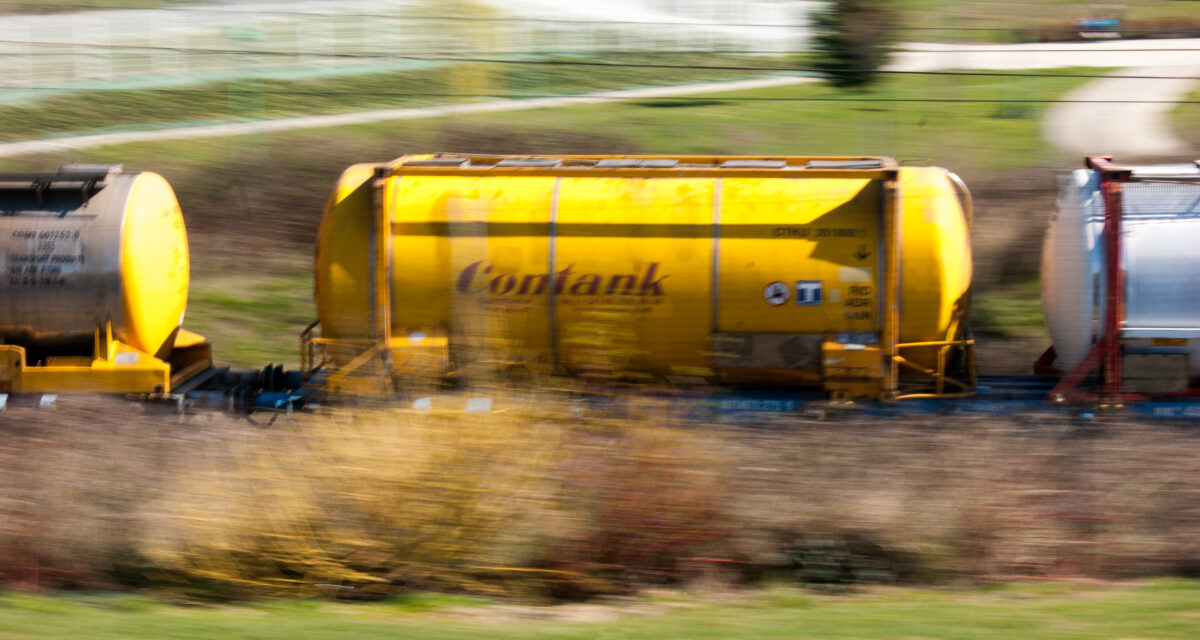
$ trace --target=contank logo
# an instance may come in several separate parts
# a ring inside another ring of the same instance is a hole
[[[476,261],[463,269],[458,276],[456,286],[458,292],[465,295],[478,294],[494,296],[534,296],[547,294],[551,290],[555,296],[632,296],[659,297],[664,295],[664,282],[670,275],[659,275],[660,262],[647,262],[641,273],[608,274],[594,273],[577,273],[573,264],[553,273],[528,274],[498,272],[493,265],[484,261]]]

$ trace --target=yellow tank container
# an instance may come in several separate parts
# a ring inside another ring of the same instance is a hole
[[[320,337],[307,340],[308,367],[322,362],[332,370],[331,387],[348,389],[384,374],[394,379],[417,374],[457,375],[497,366],[613,378],[713,383],[808,384],[825,387],[833,398],[874,397],[889,399],[909,394],[965,392],[974,385],[964,324],[970,279],[969,196],[953,174],[936,167],[899,167],[891,158],[865,157],[482,156],[418,155],[383,164],[354,165],[345,172],[328,201],[319,232],[315,268]]]
[[[187,297],[189,266],[187,240],[179,205],[169,184],[156,173],[124,171],[120,165],[69,165],[54,173],[0,173],[0,316],[0,393],[55,393],[78,392],[137,393],[168,392],[173,380],[210,366],[210,351],[205,340],[181,328]]]

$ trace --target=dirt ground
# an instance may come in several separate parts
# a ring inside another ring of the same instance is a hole
[[[963,178],[971,190],[975,205],[972,238],[974,257],[974,281],[977,292],[1003,286],[1035,275],[1039,268],[1043,236],[1053,213],[1058,186],[1058,175],[1050,171],[1026,170],[1010,172],[985,174],[964,173]]]

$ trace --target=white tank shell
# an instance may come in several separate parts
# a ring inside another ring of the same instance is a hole
[[[1194,178],[1200,173],[1193,164],[1133,168],[1136,181],[1123,184],[1123,254],[1125,315],[1121,335],[1127,350],[1136,349],[1140,352],[1177,351],[1181,348],[1156,339],[1185,340],[1191,378],[1200,377],[1200,182],[1169,181],[1171,177],[1186,176]],[[1078,365],[1098,338],[1105,307],[1104,207],[1098,172],[1087,170],[1073,171],[1060,193],[1056,214],[1048,227],[1042,254],[1042,302],[1047,327],[1062,368],[1067,371]]]

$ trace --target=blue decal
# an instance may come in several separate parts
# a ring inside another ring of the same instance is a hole
[[[795,281],[795,304],[813,306],[822,304],[822,295],[823,285],[822,281]]]

